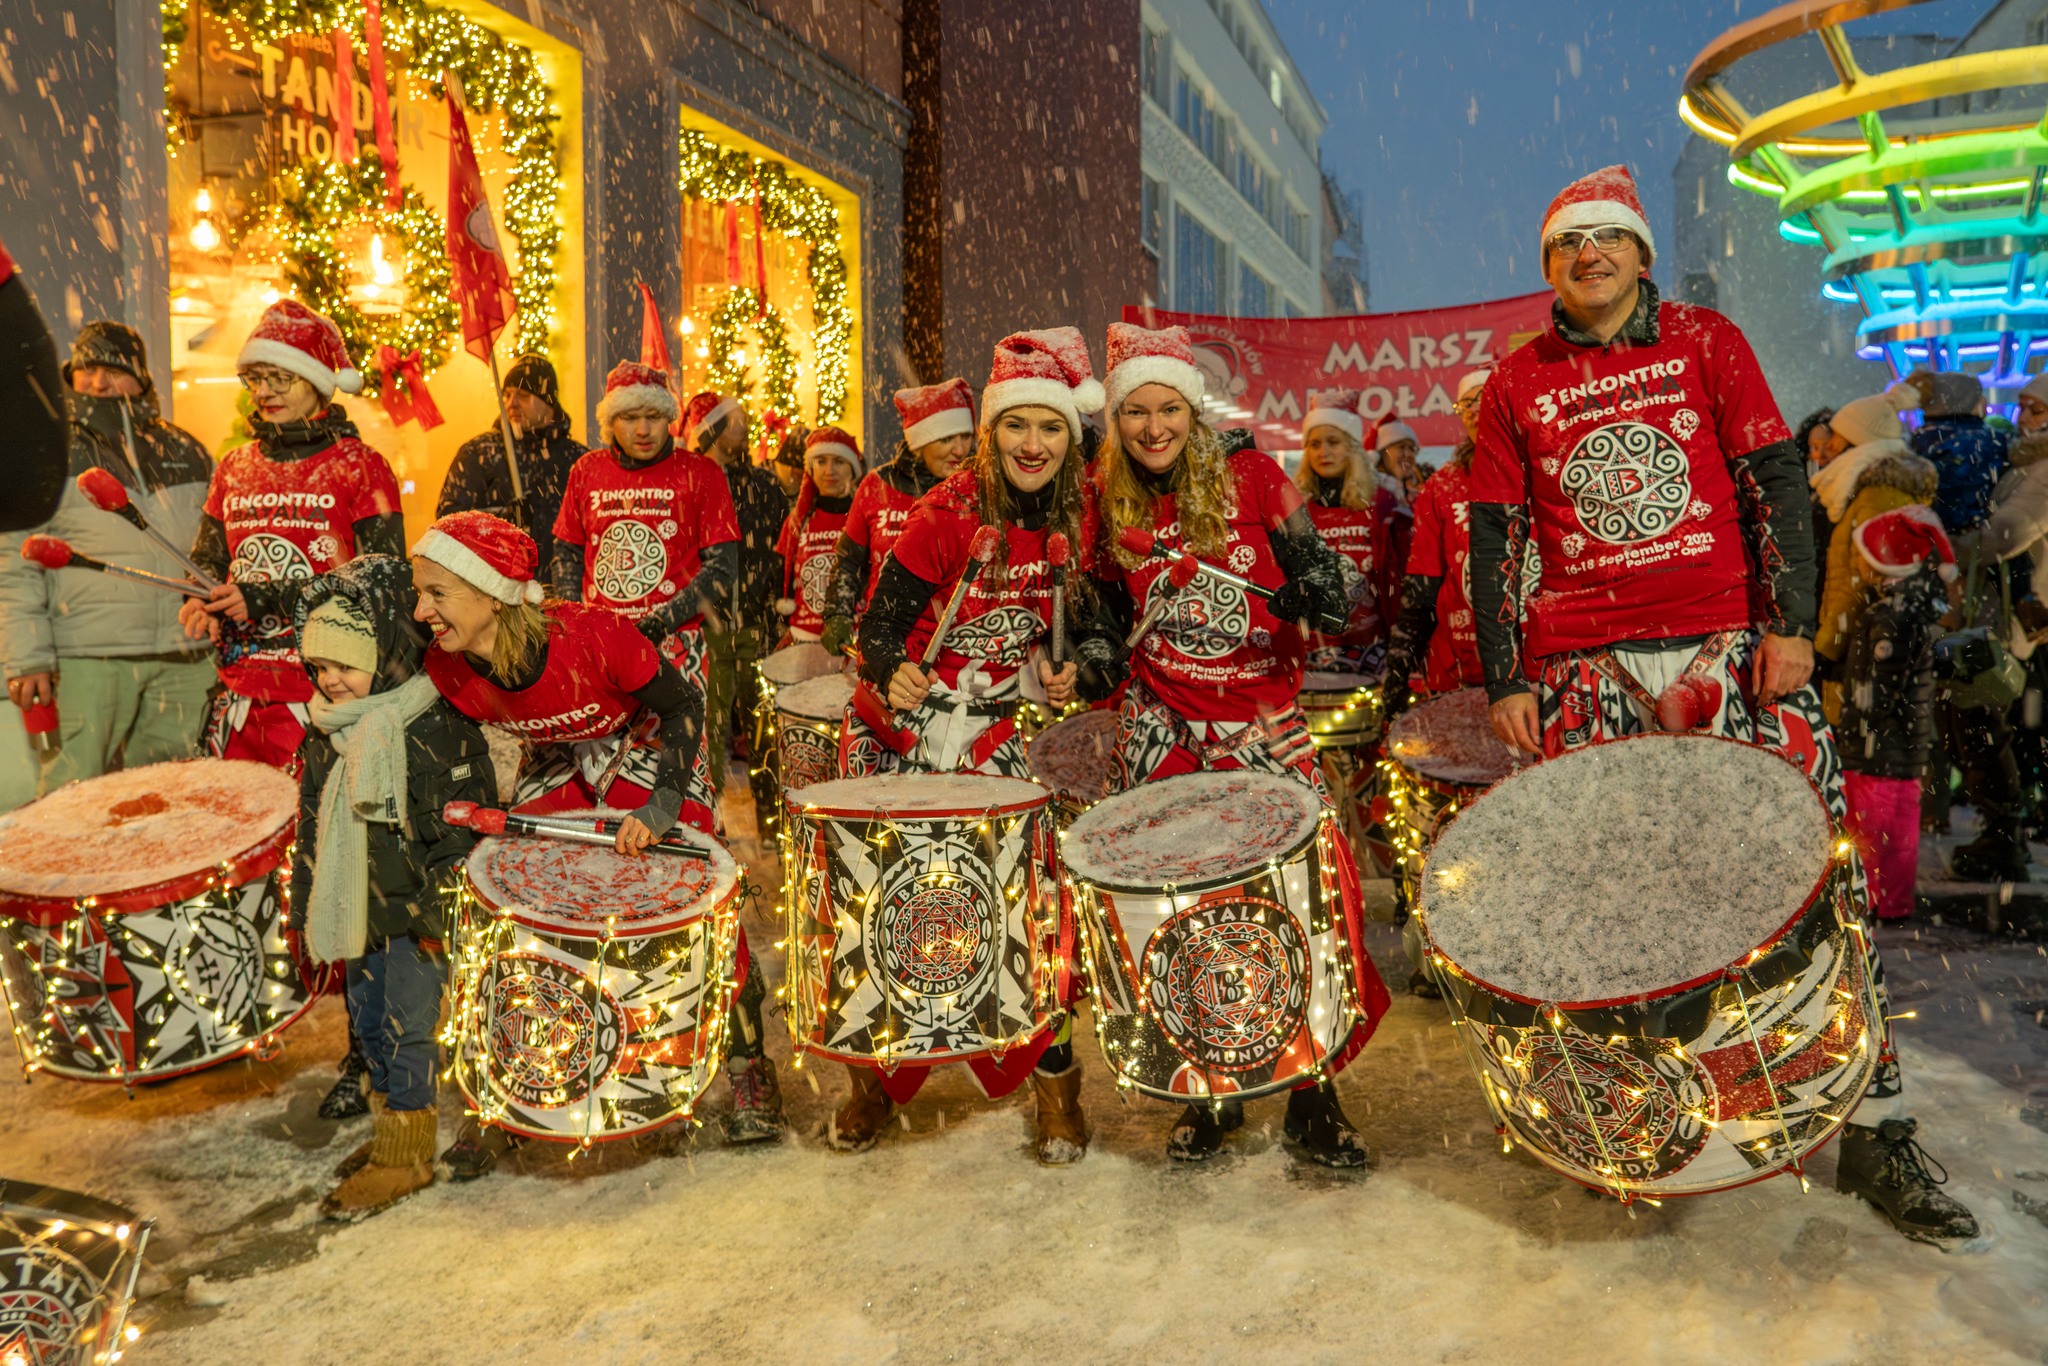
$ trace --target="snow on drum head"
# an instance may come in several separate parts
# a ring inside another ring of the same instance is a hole
[[[1505,779],[1444,827],[1426,861],[1419,908],[1433,966],[1490,1106],[1506,1130],[1558,1171],[1621,1196],[1691,1194],[1729,1188],[1796,1167],[1848,1119],[1877,1067],[1876,1006],[1862,953],[1848,865],[1837,859],[1827,808],[1802,771],[1773,750],[1708,736],[1651,734],[1576,749]]]
[[[1160,1097],[1255,1096],[1289,1088],[1343,1047],[1357,1019],[1355,944],[1333,867],[1334,830],[1310,790],[1276,775],[1238,770],[1171,777],[1103,799],[1071,825],[1063,849],[1078,892],[1088,965],[1097,1000],[1096,1025],[1106,1058],[1125,1082]]]
[[[1112,708],[1099,708],[1075,714],[1052,725],[1030,741],[1026,759],[1034,778],[1053,791],[1064,823],[1108,795],[1114,779],[1118,712]]]
[[[566,935],[601,936],[609,926],[614,933],[646,933],[684,923],[714,911],[735,889],[739,871],[731,855],[707,836],[689,833],[709,849],[709,858],[671,854],[627,858],[605,848],[540,837],[498,836],[479,841],[467,863],[472,892],[499,912],[532,927]],[[613,811],[563,812],[564,816],[625,814]]]

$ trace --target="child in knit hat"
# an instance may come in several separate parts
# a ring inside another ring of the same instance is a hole
[[[296,610],[298,650],[315,689],[304,743],[292,921],[311,959],[346,963],[348,1012],[367,1064],[374,1135],[340,1166],[341,1183],[322,1203],[326,1217],[353,1220],[381,1209],[432,1183],[436,1133],[435,1040],[446,970],[445,940],[452,925],[459,868],[473,847],[475,835],[442,819],[445,804],[459,800],[492,805],[497,792],[481,727],[444,701],[422,667],[428,640],[413,616],[413,580],[405,560],[368,554],[306,584]]]

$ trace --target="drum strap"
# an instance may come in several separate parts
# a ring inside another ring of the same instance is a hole
[[[1610,649],[1586,651],[1581,655],[1604,677],[1621,689],[1647,713],[1648,724],[1659,729],[1657,698],[1618,661]],[[1725,630],[1708,637],[1682,671],[1680,677],[1703,675],[1715,668],[1734,646],[1743,633]]]

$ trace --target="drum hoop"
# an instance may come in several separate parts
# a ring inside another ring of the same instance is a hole
[[[820,818],[838,821],[862,821],[872,823],[912,823],[983,818],[987,816],[1024,814],[1045,809],[1055,794],[1035,781],[1031,784],[1039,788],[1039,795],[1008,802],[962,808],[936,808],[900,811],[884,807],[861,807],[808,804],[800,796],[805,789],[784,793],[784,809],[795,816]]]
[[[287,819],[277,831],[228,861],[225,878],[212,866],[175,878],[130,889],[89,895],[95,904],[89,910],[102,915],[150,912],[205,892],[212,885],[242,886],[266,876],[281,864],[295,837],[295,820]],[[87,912],[85,896],[73,899],[19,895],[0,889],[0,918],[18,920],[42,926],[57,925]]]
[[[871,1055],[839,1050],[805,1040],[792,1040],[792,1050],[803,1054],[868,1068],[887,1075],[900,1070],[934,1067],[994,1056],[998,1050],[992,1046],[950,1049],[904,1056],[892,1064],[883,1064]],[[1005,1045],[1002,1051],[1006,1054],[1032,1046],[1039,1038],[1058,1029],[1063,1015],[1072,1015],[1070,1010],[1054,1009],[1049,1019],[1033,1028],[1031,1032]],[[1053,971],[1048,963],[1046,972]]]
[[[1499,783],[1533,765],[1522,765],[1501,778],[1479,784],[1463,784],[1425,774],[1404,761],[1390,756],[1388,760],[1418,787],[1445,797],[1455,799],[1467,805]]]
[[[1465,969],[1441,949],[1430,927],[1426,908],[1418,907],[1423,932],[1432,956],[1458,976],[1506,1000],[1529,1006],[1567,1011],[1611,1009],[1676,995],[1710,983],[1740,977],[1739,964],[1728,964],[1655,991],[1581,1001],[1550,1001],[1509,990]],[[1574,755],[1608,745],[1660,740],[1711,740],[1773,754],[1799,774],[1823,812],[1827,811],[1825,799],[1809,774],[1774,749],[1730,737],[1692,733],[1648,732],[1604,739],[1567,752]],[[1798,908],[1750,952],[1765,950],[1778,943],[1807,915],[1843,866],[1831,855]],[[1429,861],[1441,846],[1444,834],[1474,807],[1468,803],[1446,822],[1425,857],[1421,877],[1426,882]],[[1832,840],[1838,836],[1831,813],[1826,816]],[[1486,791],[1508,780],[1504,778],[1489,786]],[[1534,771],[1540,764],[1518,772]]]
[[[1326,822],[1332,819],[1332,813],[1324,809],[1306,834],[1283,852],[1269,859],[1239,867],[1236,871],[1190,882],[1172,882],[1172,896],[1197,895],[1232,886],[1264,872],[1268,864],[1281,869],[1300,856],[1317,841]],[[1123,883],[1096,879],[1086,875],[1070,864],[1065,864],[1066,871],[1072,879],[1096,890],[1126,895],[1138,894],[1166,897],[1166,883]]]

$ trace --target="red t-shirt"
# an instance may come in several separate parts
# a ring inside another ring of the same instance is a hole
[[[1715,312],[1686,304],[1662,303],[1658,313],[1659,340],[1647,347],[1620,340],[1598,349],[1571,346],[1552,330],[1505,358],[1486,387],[1468,497],[1475,502],[1528,504],[1542,566],[1542,583],[1526,604],[1525,649],[1532,658],[1626,640],[1687,636],[1746,627],[1752,622],[1750,565],[1739,516],[1732,460],[1790,436],[1749,345],[1734,324]]]
[[[1454,462],[1445,464],[1427,479],[1414,503],[1413,537],[1407,567],[1408,574],[1441,578],[1435,605],[1436,624],[1421,665],[1423,685],[1432,694],[1483,684],[1484,678],[1477,651],[1475,623],[1469,597],[1469,473]]]
[[[400,492],[386,458],[356,437],[342,437],[325,450],[299,461],[275,461],[262,454],[257,442],[243,445],[222,458],[212,477],[203,511],[222,522],[230,555],[229,578],[237,583],[264,583],[317,577],[355,557],[355,522],[400,511]],[[258,623],[254,648],[219,670],[229,691],[258,700],[305,702],[313,697],[312,683],[300,660],[291,622],[269,617]]]
[[[863,612],[872,596],[882,568],[918,500],[915,496],[901,492],[883,478],[880,469],[867,474],[857,487],[844,524],[844,534],[856,544],[865,547],[870,553],[869,576],[859,607]]]
[[[586,452],[572,468],[554,532],[557,539],[584,548],[585,564],[582,594],[585,602],[605,608],[630,621],[641,619],[682,591],[697,575],[704,549],[739,539],[738,521],[722,467],[705,456],[679,450],[654,464],[628,470],[609,446]],[[695,614],[684,625],[697,624]]]
[[[1381,604],[1397,604],[1398,598],[1384,594],[1387,562],[1387,507],[1393,503],[1390,496],[1380,492],[1372,508],[1327,507],[1312,501],[1307,504],[1308,514],[1325,544],[1342,558],[1354,572],[1346,582],[1351,607],[1346,630],[1336,637],[1313,631],[1308,638],[1310,651],[1337,650],[1352,655],[1377,643],[1385,633],[1389,613]]]
[[[1292,704],[1299,691],[1306,644],[1297,624],[1276,621],[1263,598],[1199,573],[1137,646],[1132,677],[1184,718],[1219,721],[1249,721]],[[1227,467],[1235,487],[1221,566],[1264,587],[1279,588],[1286,578],[1273,555],[1269,537],[1305,500],[1273,457],[1253,449],[1230,455]],[[1164,579],[1169,561],[1155,555],[1128,572],[1106,547],[1093,558],[1099,572],[1124,579],[1136,613],[1143,615],[1155,585]],[[1155,532],[1165,546],[1184,548],[1173,494],[1155,499]]]
[[[588,741],[617,733],[642,706],[632,694],[653,680],[661,663],[657,649],[617,615],[578,603],[552,603],[544,609],[551,621],[547,656],[540,679],[527,689],[506,689],[472,667],[464,655],[431,647],[427,655],[427,672],[439,691],[459,711],[477,722],[507,726],[534,743]]]
[[[814,640],[822,634],[826,600],[840,535],[851,512],[834,512],[818,506],[811,508],[803,525],[799,527],[795,509],[786,519],[776,547],[785,565],[784,596],[795,601],[796,609],[789,621],[789,628]]]
[[[962,671],[971,665],[988,676],[982,691],[1001,695],[1028,660],[1031,647],[1050,634],[1052,571],[1045,553],[1046,530],[1029,531],[1008,527],[1006,575],[998,576],[992,567],[976,577],[942,643],[933,667],[947,687],[960,688]],[[894,546],[893,556],[911,573],[938,586],[911,633],[908,644],[909,658],[919,660],[968,562],[971,543],[978,527],[976,475],[963,469],[932,490],[916,506]]]

